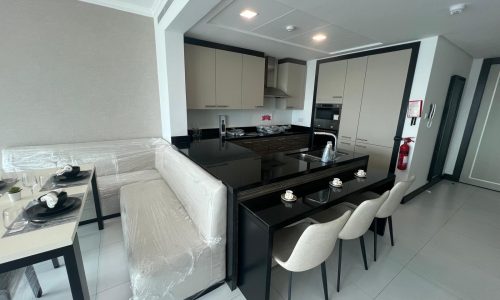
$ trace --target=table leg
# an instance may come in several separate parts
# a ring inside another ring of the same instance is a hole
[[[64,258],[67,272],[72,294],[73,300],[86,300],[90,299],[89,291],[86,280],[84,267],[80,250],[79,242],[77,233],[75,235],[73,245],[65,248],[64,253]]]
[[[101,207],[100,198],[97,184],[96,179],[96,170],[94,169],[93,175],[91,181],[93,195],[96,213],[96,216],[99,230],[102,230],[104,227],[102,214]]]

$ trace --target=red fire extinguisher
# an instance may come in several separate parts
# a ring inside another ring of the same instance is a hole
[[[410,138],[404,138],[404,144],[400,146],[399,152],[399,156],[398,160],[397,167],[400,170],[406,170],[408,165],[408,160],[410,148],[409,143],[414,141]]]

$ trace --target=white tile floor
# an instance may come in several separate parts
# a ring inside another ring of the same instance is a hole
[[[377,262],[373,262],[373,241],[371,232],[365,235],[368,254],[369,270],[363,268],[358,241],[345,241],[340,294],[335,291],[337,256],[336,250],[327,262],[330,299],[500,299],[500,193],[471,186],[443,181],[405,205],[401,206],[393,218],[395,227],[395,247],[390,246],[388,235],[379,239],[379,253]],[[95,224],[80,227],[79,232],[86,272],[92,299],[122,300],[131,297],[120,219],[106,221],[105,230],[99,232]],[[53,269],[49,261],[35,265],[44,293],[43,299],[71,299],[65,268]],[[323,299],[320,270],[316,269],[294,275],[293,299]],[[287,297],[287,273],[278,267],[273,269],[271,298],[281,300]],[[245,299],[239,290],[232,291],[225,285],[201,298],[205,300],[226,299]],[[33,299],[32,295],[24,280],[15,299]]]

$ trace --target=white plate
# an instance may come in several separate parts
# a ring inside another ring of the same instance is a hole
[[[366,178],[366,172],[364,176],[361,176],[356,173],[354,173],[355,176],[359,178]]]
[[[331,181],[330,180],[329,185],[336,188],[340,188],[344,185],[343,184],[337,185],[333,184],[333,181]]]
[[[281,199],[284,201],[289,202],[293,202],[297,200],[297,196],[295,194],[294,197],[291,199],[287,199],[285,198],[285,194],[281,194]]]

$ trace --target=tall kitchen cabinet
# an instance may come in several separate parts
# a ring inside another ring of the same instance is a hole
[[[370,155],[368,168],[380,168],[389,169],[394,145],[394,139],[397,129],[412,50],[406,49],[397,51],[389,52],[344,60],[346,64],[346,77],[334,85],[344,84],[342,107],[340,123],[338,148]],[[318,77],[318,93],[320,79]]]
[[[255,109],[256,107],[263,106],[264,98],[265,58],[257,56],[196,45],[189,44],[185,44],[186,95],[188,109]]]
[[[304,109],[306,75],[307,69],[305,64],[294,63],[290,62],[286,62],[284,63],[279,63],[278,68],[278,80],[277,87],[284,91],[289,96],[286,100],[286,109]]]

